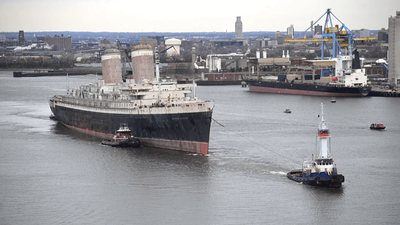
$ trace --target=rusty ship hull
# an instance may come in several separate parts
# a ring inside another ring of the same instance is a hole
[[[121,123],[127,124],[133,136],[139,139],[142,145],[204,154],[208,153],[210,131],[214,102],[201,100],[195,96],[195,84],[179,84],[173,81],[160,81],[157,58],[156,63],[156,77],[154,77],[154,70],[153,51],[150,46],[140,45],[133,48],[132,53],[132,66],[134,70],[134,75],[122,80],[121,65],[121,57],[118,49],[109,49],[103,52],[102,59],[102,67],[103,79],[99,79],[96,83],[84,85],[70,91],[65,95],[56,95],[50,99],[50,107],[55,119],[59,121],[64,125],[75,130],[83,132],[104,138],[112,138]]]
[[[103,138],[111,138],[122,122],[127,124],[132,129],[132,135],[140,140],[143,145],[204,154],[208,154],[208,149],[212,114],[212,110],[208,110],[206,103],[202,104],[195,104],[199,108],[194,109],[189,106],[161,107],[145,108],[141,109],[127,108],[117,108],[113,109],[102,107],[89,107],[67,103],[54,97],[51,101],[50,107],[56,119],[66,126],[75,130]],[[186,107],[192,109],[185,109]]]
[[[296,84],[280,82],[270,81],[246,80],[247,83],[251,92],[279,93],[280,94],[306,95],[311,96],[321,96],[352,97],[358,97],[367,96],[372,88],[370,87],[352,87],[334,86],[306,84]]]

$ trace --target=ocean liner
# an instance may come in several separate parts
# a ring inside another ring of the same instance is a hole
[[[214,103],[210,101],[204,101],[195,97],[195,84],[178,84],[174,81],[159,80],[158,57],[156,57],[156,77],[154,77],[154,53],[149,45],[140,45],[133,48],[131,54],[133,75],[126,79],[122,79],[121,62],[121,55],[117,49],[111,49],[104,51],[101,58],[103,79],[99,79],[97,83],[85,85],[71,91],[66,95],[56,95],[50,99],[50,108],[55,118],[67,127],[83,132],[104,138],[112,138],[121,123],[125,123],[131,130],[132,135],[140,140],[142,145],[204,154],[208,154],[210,130]]]

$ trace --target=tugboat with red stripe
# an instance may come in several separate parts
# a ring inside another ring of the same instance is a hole
[[[304,184],[327,187],[340,188],[345,179],[343,175],[338,173],[336,165],[331,155],[330,150],[331,152],[330,132],[323,118],[323,104],[321,103],[322,114],[321,115],[321,121],[318,129],[317,136],[317,155],[311,162],[305,161],[303,165],[302,169],[296,169],[291,171],[286,174],[288,178],[297,182],[301,182]]]

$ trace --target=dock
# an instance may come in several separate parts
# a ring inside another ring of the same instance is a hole
[[[392,90],[377,88],[373,87],[369,94],[367,95],[370,96],[387,97],[400,97],[400,93],[399,90]]]

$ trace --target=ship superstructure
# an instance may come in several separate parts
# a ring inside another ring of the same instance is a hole
[[[98,80],[97,83],[85,85],[71,91],[66,95],[57,95],[50,99],[50,107],[56,119],[68,127],[105,138],[111,138],[122,122],[126,123],[132,131],[132,135],[139,139],[143,145],[207,154],[210,132],[211,121],[214,103],[210,101],[203,101],[194,95],[195,84],[178,84],[174,81],[159,80],[158,63],[156,59],[156,79],[154,75],[154,63],[153,52],[150,46],[138,46],[132,50],[132,61],[133,75],[124,81],[122,80],[119,51],[115,49],[106,50],[103,54],[102,61],[103,79]]]

